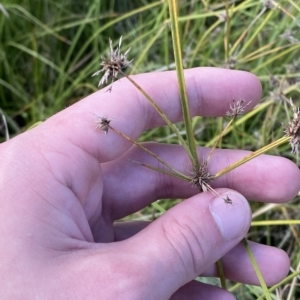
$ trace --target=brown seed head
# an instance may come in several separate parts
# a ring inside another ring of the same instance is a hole
[[[272,0],[261,0],[262,3],[264,7],[268,8],[266,9],[271,9],[275,7],[275,5]]]
[[[298,106],[298,108],[293,104],[292,99],[289,100],[293,111],[293,118],[285,128],[284,133],[287,135],[285,136],[291,137],[290,143],[292,148],[292,153],[296,153],[300,144],[300,110]]]
[[[108,120],[106,117],[96,116],[97,120],[96,121],[96,129],[100,129],[104,131],[105,133],[106,134],[107,134],[109,129],[109,125],[111,121],[112,120]]]
[[[202,160],[204,161],[200,162],[200,166],[198,170],[194,170],[193,175],[192,179],[191,177],[191,182],[193,186],[198,188],[204,192],[211,191],[212,189],[210,185],[209,184],[214,178],[214,176],[208,172],[207,167],[207,162],[206,160]]]
[[[245,101],[246,100],[238,100],[236,103],[234,99],[233,100],[231,105],[230,103],[230,111],[227,111],[226,114],[228,116],[234,117],[234,118],[238,116],[243,114],[245,109],[251,102],[251,101],[244,105]]]
[[[103,84],[108,82],[109,79],[112,79],[112,81],[118,77],[118,73],[123,69],[129,66],[132,61],[127,61],[127,56],[130,50],[130,48],[123,54],[120,53],[120,51],[122,40],[122,35],[120,38],[118,47],[114,50],[113,47],[111,38],[110,40],[109,38],[110,50],[108,53],[108,57],[101,57],[102,61],[100,64],[103,68],[94,73],[92,76],[96,76],[98,75],[103,71],[105,72],[99,82],[98,87]]]

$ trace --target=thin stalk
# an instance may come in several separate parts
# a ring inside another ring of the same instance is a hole
[[[146,54],[150,51],[149,50],[157,40],[160,36],[163,31],[164,31],[165,27],[166,26],[161,26],[157,31],[157,28],[153,29],[156,31],[154,33],[153,31],[153,36],[148,42],[143,49],[143,51],[141,52],[137,61],[135,61],[135,63],[130,72],[132,74],[136,73],[136,70],[137,68],[145,58]]]
[[[203,47],[203,45],[208,38],[209,40],[210,34],[223,22],[221,21],[223,20],[219,19],[217,21],[208,28],[203,33],[201,37],[197,43],[194,49],[191,57],[188,66],[190,69],[193,65],[194,67],[194,62],[196,58],[199,53],[200,49],[200,47]]]
[[[271,292],[275,291],[275,290],[281,286],[286,285],[289,281],[294,279],[295,278],[300,275],[300,270],[295,272],[294,272],[288,276],[284,278],[281,282],[271,287],[268,291]],[[256,299],[258,300],[262,300],[264,299],[264,295],[263,295]]]
[[[266,9],[264,6],[263,8],[260,12],[254,19],[246,29],[242,32],[241,36],[240,36],[232,47],[231,50],[231,56],[234,52],[234,51],[244,38],[249,31],[260,17],[265,13]]]
[[[267,66],[274,62],[281,61],[279,60],[290,52],[295,51],[299,51],[300,45],[298,42],[297,44],[290,46],[292,47],[286,47],[288,48],[284,51],[280,51],[277,55],[271,56],[271,58],[270,58],[265,61],[264,61],[255,68],[251,71],[255,74],[255,73],[259,73],[259,70],[266,68],[266,66]],[[295,77],[295,74],[294,75]]]
[[[169,6],[171,22],[173,44],[175,60],[177,74],[179,86],[180,96],[181,105],[183,114],[183,119],[187,135],[187,139],[189,151],[191,154],[191,160],[192,164],[195,169],[199,169],[199,164],[195,141],[189,109],[188,102],[187,93],[185,83],[184,75],[182,58],[181,43],[179,29],[178,20],[177,5],[176,0],[169,0]]]
[[[300,13],[300,6],[297,5],[294,1],[290,0],[289,1]]]
[[[240,58],[242,53],[251,45],[253,44],[253,41],[257,35],[261,32],[263,27],[267,24],[269,20],[272,16],[274,12],[274,10],[271,10],[264,19],[262,23],[258,26],[253,34],[245,43],[243,47],[239,52],[238,54],[238,58]],[[255,22],[257,18],[255,18],[254,20]],[[250,25],[252,26],[253,21]],[[259,14],[258,16],[260,16]],[[232,49],[231,50],[232,52]]]
[[[245,56],[239,60],[240,63],[244,63],[249,62],[268,55],[269,54],[273,53],[277,53],[282,50],[288,48],[289,48],[293,45],[286,45],[278,47],[262,52],[264,50],[268,48],[273,44],[271,42],[270,44],[264,47],[262,47],[256,51],[253,52],[246,56]]]
[[[218,273],[218,274],[220,278],[221,285],[223,289],[227,290],[225,276],[222,264],[221,259],[216,262]]]
[[[286,299],[288,300],[292,300],[295,299],[295,294],[297,290],[298,284],[298,278],[296,277],[294,277],[290,286],[289,292]],[[300,268],[300,263],[298,263],[297,270],[299,270]]]
[[[296,231],[295,226],[289,226],[293,236],[296,241],[298,245],[300,245],[300,241],[297,230]],[[284,216],[287,220],[291,220],[291,218],[286,208],[284,207],[282,207],[280,208]]]
[[[164,30],[164,38],[163,36],[164,42],[164,58],[165,64],[169,70],[170,60],[170,54],[169,37],[169,32],[168,30]],[[167,2],[165,2],[164,11],[164,19],[167,20],[168,18],[168,11]],[[167,24],[168,23],[164,22],[164,27],[166,23]]]
[[[246,239],[244,238],[242,241],[247,253],[249,258],[250,258],[251,262],[256,274],[259,281],[262,289],[263,289],[264,295],[267,300],[272,300],[269,291],[262,275],[258,265],[253,254],[251,249]]]
[[[216,179],[231,171],[236,168],[245,163],[266,152],[276,147],[289,141],[290,139],[291,138],[286,136],[279,139],[256,151],[241,159],[229,166],[223,169],[216,174],[215,173],[214,179]]]
[[[225,20],[225,29],[224,44],[224,48],[225,62],[228,62],[229,58],[229,45],[230,27],[230,22],[229,9],[229,5],[228,1],[226,1],[225,6],[226,15]]]
[[[278,3],[273,2],[275,3],[275,7],[278,8],[284,13],[293,19],[294,22],[296,19],[289,11],[284,8]]]
[[[153,207],[159,211],[159,212],[163,213],[167,212],[166,211],[162,206],[155,202],[154,202],[150,204],[153,206],[151,207]]]
[[[259,112],[266,108],[271,104],[275,102],[272,100],[269,101],[264,103],[257,106],[257,107],[250,111],[248,113],[236,120],[235,125],[236,126],[238,126],[242,124],[247,120],[251,118],[251,117],[255,115]],[[216,136],[207,143],[206,142],[205,147],[210,147],[215,144],[219,137],[217,136]],[[232,131],[233,127],[230,127],[224,135],[227,134]]]
[[[190,180],[190,178],[175,169],[170,165],[163,160],[157,155],[150,150],[145,147],[140,143],[132,139],[128,136],[122,132],[116,129],[109,125],[109,129],[110,129],[118,134],[129,141],[143,150],[149,154],[156,159],[166,167],[171,170],[178,176],[175,176],[184,180]]]
[[[211,156],[216,148],[220,141],[227,131],[228,129],[231,125],[235,119],[235,117],[233,117],[228,123],[224,129],[218,137],[210,151],[210,152],[207,158],[207,163],[210,160]]]
[[[134,160],[128,159],[132,162],[140,165],[153,170],[170,176],[183,180],[190,182],[192,180],[189,177],[185,176],[184,177],[176,173],[169,172],[169,171],[158,168],[148,164],[142,163]]]
[[[251,227],[253,226],[257,227],[258,226],[272,226],[289,225],[300,225],[300,220],[269,220],[267,221],[252,221],[251,223]]]
[[[188,146],[185,141],[180,134],[177,128],[168,118],[165,114],[160,108],[148,94],[144,91],[140,85],[139,85],[132,79],[127,75],[124,72],[120,71],[138,90],[142,93],[163,119],[176,135],[182,145],[185,149],[190,159],[194,158],[193,157],[191,152]]]

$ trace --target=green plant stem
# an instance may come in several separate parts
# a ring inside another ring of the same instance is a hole
[[[186,181],[190,182],[191,180],[190,178],[184,175],[183,176],[179,173],[178,172],[176,173],[170,172],[166,170],[161,169],[150,165],[148,164],[142,163],[134,160],[128,159],[131,161],[135,163],[150,169],[167,175],[180,179]]]
[[[253,254],[251,249],[246,239],[244,238],[242,241],[242,242],[245,247],[247,253],[251,261],[251,262],[256,274],[259,281],[262,289],[263,289],[264,295],[267,300],[272,300],[271,296],[270,295],[266,284],[260,270],[258,265]]]
[[[222,138],[226,133],[228,129],[231,125],[235,119],[235,117],[233,117],[228,123],[224,129],[221,133],[217,138],[212,148],[211,149],[207,158],[207,161],[208,163],[212,155],[219,143]]]
[[[294,272],[290,275],[286,277],[279,283],[271,287],[271,288],[267,291],[272,292],[284,284],[286,284],[291,280],[300,275],[300,270],[299,270],[295,272]],[[256,299],[258,300],[262,300],[264,299],[264,295],[263,295]]]
[[[253,221],[251,222],[251,226],[271,226],[288,225],[300,225],[300,220],[270,220],[266,221]]]
[[[223,267],[222,264],[222,262],[220,258],[216,263],[219,277],[220,277],[221,285],[223,289],[227,290],[226,284],[226,280]]]
[[[146,98],[159,114],[166,123],[172,130],[175,133],[181,144],[185,149],[190,159],[193,157],[191,152],[188,146],[185,141],[180,134],[177,128],[169,119],[156,103],[154,101],[142,88],[141,86],[136,83],[136,82],[123,72],[121,71],[122,74],[139,90]]]
[[[175,177],[185,180],[190,180],[190,178],[175,169],[170,165],[163,160],[157,155],[150,150],[143,146],[143,145],[132,139],[128,136],[122,132],[116,129],[109,125],[109,127],[110,129],[129,141],[137,146],[149,154],[156,159],[162,164],[169,169],[173,171],[176,175]],[[163,172],[163,170],[157,169],[161,172],[165,173],[167,172]],[[169,172],[166,173],[168,174],[172,174]]]
[[[192,164],[195,169],[199,169],[199,163],[193,131],[190,113],[189,110],[187,94],[185,83],[184,75],[182,58],[181,43],[179,31],[178,20],[177,7],[176,0],[169,0],[169,6],[171,22],[173,44],[175,60],[177,74],[180,94],[180,98],[183,115],[183,119],[187,135],[187,139],[189,150],[191,154],[191,158]]]
[[[291,138],[286,136],[284,137],[283,137],[256,151],[241,159],[231,165],[230,166],[223,169],[216,174],[215,173],[214,179],[216,179],[231,171],[236,168],[245,163],[266,152],[280,145],[289,141],[290,139]]]

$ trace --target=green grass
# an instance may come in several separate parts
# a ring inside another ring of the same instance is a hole
[[[90,77],[98,68],[101,55],[107,51],[109,36],[116,44],[123,35],[123,50],[132,47],[130,56],[135,58],[130,72],[135,73],[175,69],[167,1],[127,1],[119,0],[103,1],[99,0],[78,2],[70,1],[8,0],[0,2],[4,9],[0,10],[0,106],[7,120],[10,136],[17,135],[96,90],[99,78]],[[239,118],[222,139],[222,147],[255,150],[281,137],[283,129],[281,122],[287,122],[287,111],[283,101],[279,99],[279,92],[283,93],[287,98],[292,97],[296,105],[300,107],[300,25],[300,6],[297,1],[283,0],[272,9],[265,8],[259,0],[234,1],[223,1],[181,1],[179,12],[179,28],[182,37],[183,63],[186,68],[201,66],[227,67],[250,71],[259,77],[263,85],[263,98],[259,105],[251,112]],[[299,225],[276,225],[268,224],[263,226],[252,226],[250,236],[252,240],[278,246],[288,251],[293,269],[298,267],[300,243]],[[283,220],[297,220],[300,216],[300,202],[298,198],[287,204],[275,206],[252,203],[252,211],[258,214],[254,221]],[[206,118],[196,117],[192,123],[198,145],[211,147],[223,128],[224,119]],[[130,217],[151,220],[179,201],[162,200],[156,205],[147,208]],[[177,138],[169,128],[161,128],[144,133],[140,140],[154,140],[162,142],[177,143]],[[238,299],[256,299],[260,293],[260,288],[243,285],[228,284]],[[281,292],[284,288],[296,298],[300,296],[300,289],[290,280],[277,287]],[[291,155],[289,146],[284,144],[269,153],[287,157],[296,161],[295,155]],[[5,133],[0,119],[0,140],[5,141]],[[261,207],[266,207],[266,212],[259,214]]]

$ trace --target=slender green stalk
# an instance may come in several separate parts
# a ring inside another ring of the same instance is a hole
[[[183,115],[183,120],[185,125],[189,150],[191,154],[191,158],[192,164],[195,169],[199,169],[199,164],[195,141],[189,109],[187,94],[185,83],[183,67],[182,56],[180,35],[179,32],[177,7],[176,0],[169,0],[169,6],[170,14],[172,29],[172,36],[174,52],[176,68],[178,80],[180,95],[181,104]]]
[[[272,16],[274,12],[275,11],[271,10],[264,19],[262,23],[260,24],[252,35],[245,43],[243,47],[239,52],[238,54],[238,58],[240,58],[242,53],[253,43],[253,41],[258,34],[262,31],[262,29],[267,23]],[[250,27],[254,24],[251,24],[256,21],[257,18],[255,18],[253,22],[249,25]],[[261,15],[259,14],[257,17],[258,17]]]
[[[223,289],[227,290],[226,284],[226,280],[223,268],[221,259],[216,262],[219,278],[220,276],[221,285]]]
[[[249,31],[253,26],[258,19],[265,13],[266,9],[264,6],[263,9],[261,11],[254,19],[247,28],[243,31],[241,35],[237,40],[230,50],[231,52],[231,54],[232,56],[234,52],[237,47],[241,42]]]
[[[166,167],[171,170],[177,175],[175,176],[184,180],[191,180],[187,176],[180,172],[175,169],[170,165],[163,160],[157,155],[150,150],[145,147],[140,143],[139,143],[132,139],[128,136],[122,132],[116,129],[109,125],[109,127],[110,129],[123,137],[143,150],[149,154],[156,159]],[[161,173],[163,171],[159,169]],[[169,175],[169,172],[168,173]]]
[[[207,162],[209,161],[214,151],[222,138],[226,133],[228,129],[231,125],[235,119],[235,117],[233,117],[229,122],[221,133],[217,138],[215,142],[215,143],[211,149],[207,158]]]
[[[251,263],[254,269],[261,286],[262,290],[263,288],[264,295],[267,300],[272,300],[266,284],[260,270],[258,265],[253,254],[251,249],[246,239],[244,238],[242,242],[246,249],[248,255],[251,261]]]
[[[283,137],[256,151],[241,159],[231,165],[230,166],[223,169],[216,174],[215,173],[214,179],[216,179],[231,171],[236,168],[245,163],[266,152],[276,147],[289,141],[290,139],[290,137],[285,137],[287,136]]]
[[[159,212],[164,213],[167,211],[160,205],[156,202],[152,202],[154,203],[151,203],[152,207],[153,207],[159,211]]]
[[[161,169],[148,164],[142,163],[134,160],[128,159],[131,161],[135,163],[150,169],[167,175],[183,180],[190,182],[190,178],[186,176],[181,176],[180,174],[176,173],[170,172],[166,170]]]
[[[222,23],[222,20],[219,19],[203,32],[203,33],[196,45],[189,62],[188,67],[191,67],[195,65],[194,61],[195,61],[196,56],[200,55],[199,54],[200,49],[203,45],[204,43],[209,41],[211,33]]]
[[[41,55],[37,52],[32,50],[25,46],[21,44],[16,43],[12,41],[10,42],[8,42],[7,45],[14,47],[22,51],[39,60],[46,65],[47,65],[52,69],[58,72],[63,74],[64,73],[62,69],[57,65],[55,64],[49,59],[44,56]]]
[[[228,1],[226,1],[225,8],[226,13],[225,18],[225,27],[224,44],[224,57],[226,63],[229,59],[229,46],[230,28],[230,23],[229,6]]]
[[[289,1],[298,11],[299,13],[300,11],[300,6],[297,5],[294,1],[290,0]]]
[[[290,275],[286,277],[279,283],[271,287],[268,291],[271,292],[275,291],[277,289],[283,285],[288,283],[288,282],[292,280],[296,277],[300,275],[300,270],[299,270],[295,272],[294,272]],[[262,300],[264,299],[264,295],[263,295],[256,299],[258,300]]]
[[[144,91],[140,85],[139,85],[132,79],[124,73],[125,72],[120,71],[137,89],[141,92],[155,109],[166,123],[172,130],[175,133],[181,144],[185,149],[190,159],[194,158],[193,157],[191,152],[188,146],[185,141],[180,134],[177,128],[169,119],[165,114],[150,96]]]
[[[164,56],[164,60],[165,64],[169,70],[170,60],[170,53],[169,36],[169,32],[168,30],[164,30],[164,38],[163,36],[164,42],[163,41],[164,47],[164,52],[163,50]],[[164,8],[164,19],[167,20],[168,18],[168,4],[166,0],[164,3],[165,4],[163,10]],[[164,22],[164,25],[168,24],[166,23],[168,22]]]
[[[24,17],[32,22],[32,23],[37,25],[37,26],[42,28],[47,34],[52,35],[63,42],[69,44],[69,46],[72,42],[56,32],[50,27],[46,25],[46,24],[42,22],[33,15],[23,7],[21,5],[15,4],[13,4],[8,8],[13,9],[19,11],[22,18],[24,15]]]
[[[141,62],[145,60],[145,57],[149,51],[149,50],[158,39],[164,30],[165,28],[165,26],[161,26],[158,30],[156,28],[154,33],[153,31],[153,36],[148,42],[145,46],[143,50],[140,54],[138,60],[135,61],[134,65],[130,71],[131,74],[135,74],[136,72],[136,70],[141,63]]]
[[[244,123],[249,119],[257,114],[261,111],[270,106],[270,104],[274,103],[273,99],[264,103],[257,106],[257,107],[250,111],[249,112],[238,119],[236,121],[233,125],[238,126]],[[205,147],[210,147],[214,145],[219,138],[219,136],[215,136],[215,137],[211,139],[208,143],[205,144]],[[224,136],[228,134],[232,131],[233,127],[232,126],[228,126],[230,127],[226,128],[226,132],[223,131],[222,136]]]
[[[271,226],[288,225],[300,225],[300,220],[270,220],[266,221],[253,221],[251,222],[251,226]]]
[[[291,52],[296,51],[298,51],[299,53],[300,43],[298,43],[290,47],[286,47],[288,48],[284,51],[281,51],[277,54],[265,60],[255,68],[252,71],[254,74],[260,70],[266,68],[266,66],[270,65],[270,64],[279,60],[283,57]]]

